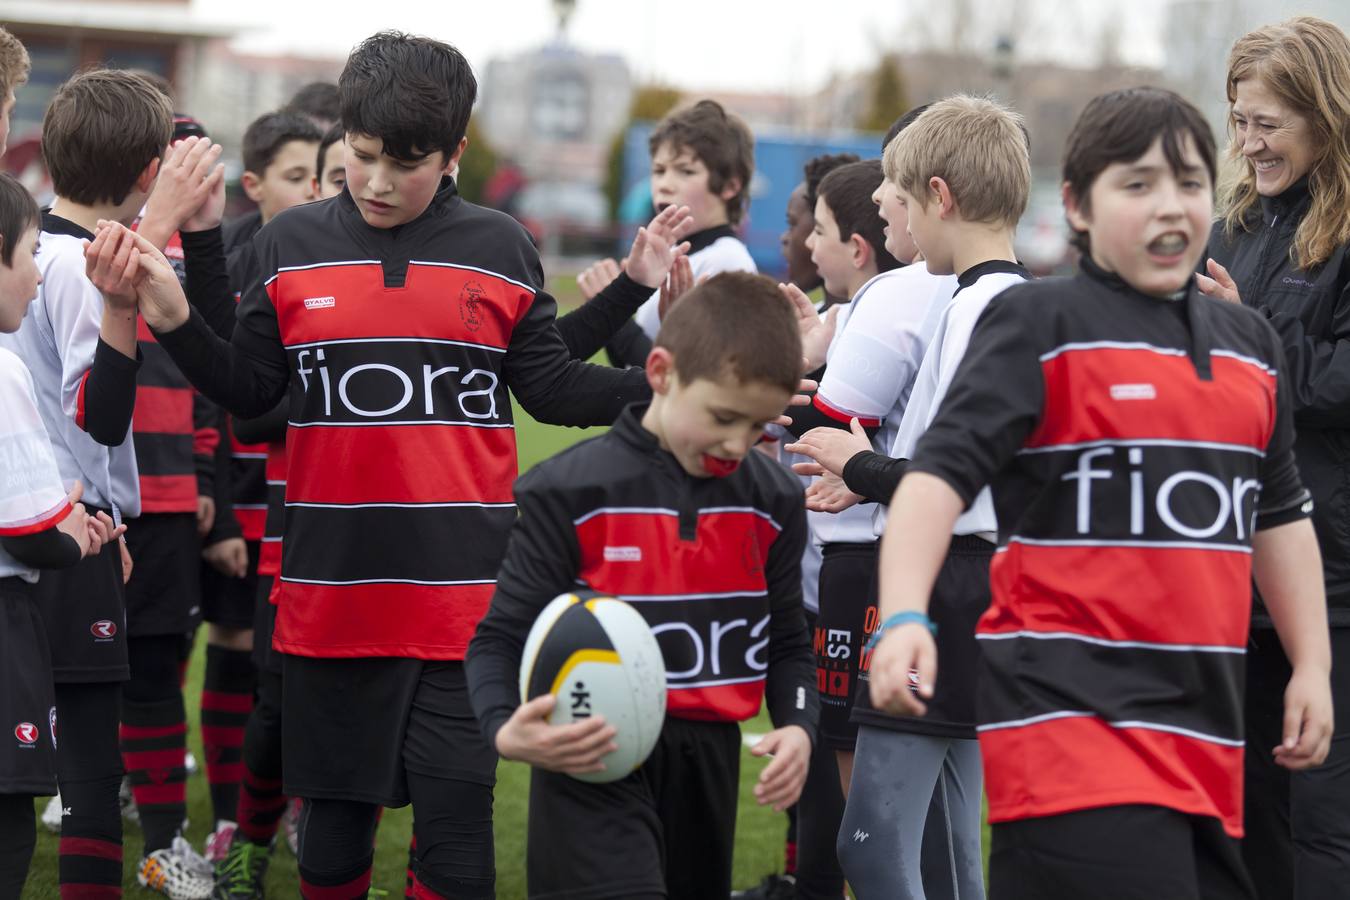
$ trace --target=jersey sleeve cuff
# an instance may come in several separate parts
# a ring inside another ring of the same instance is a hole
[[[1255,524],[1255,530],[1260,531],[1282,526],[1311,516],[1315,504],[1305,489],[1302,496],[1290,504],[1274,509],[1264,509],[1258,511]]]

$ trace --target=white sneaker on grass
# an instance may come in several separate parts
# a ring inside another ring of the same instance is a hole
[[[61,833],[63,809],[60,794],[51,798],[41,814],[41,822],[49,831],[55,834]]]
[[[194,850],[185,838],[177,834],[170,847],[154,851],[142,859],[138,868],[137,880],[143,886],[161,893],[173,900],[209,900],[214,887],[213,866]]]

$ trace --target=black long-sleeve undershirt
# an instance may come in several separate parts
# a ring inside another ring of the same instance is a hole
[[[76,565],[82,557],[79,545],[75,539],[61,531],[55,525],[35,533],[21,536],[0,536],[0,547],[21,564],[36,569],[62,569]]]
[[[108,344],[100,337],[96,347],[93,364],[86,378],[83,390],[83,428],[97,443],[111,447],[119,446],[127,439],[135,404],[136,388],[136,376],[142,357],[138,347],[135,358],[128,357]]]
[[[556,327],[573,359],[586,360],[605,347],[625,326],[637,310],[651,295],[654,289],[636,282],[625,273],[621,273],[618,277],[582,306],[557,318]],[[645,353],[641,360],[633,364],[641,365],[645,360]]]
[[[283,400],[271,411],[261,416],[250,419],[237,419],[232,422],[232,429],[235,437],[243,444],[260,444],[283,440],[287,433],[289,404]]]
[[[907,469],[908,460],[894,458],[871,451],[860,451],[848,460],[841,475],[847,488],[871,502],[889,504]]]

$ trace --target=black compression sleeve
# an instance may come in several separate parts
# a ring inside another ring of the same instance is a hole
[[[0,536],[0,546],[23,565],[37,569],[61,569],[73,566],[81,560],[80,547],[76,540],[53,526],[36,533],[20,536]]]
[[[83,428],[95,441],[106,446],[120,446],[126,438],[135,404],[136,376],[142,357],[138,347],[136,359],[131,359],[107,344],[100,338],[96,348],[94,362],[86,378],[83,390]]]
[[[819,704],[812,637],[807,629],[801,591],[801,560],[807,538],[807,526],[804,508],[799,493],[794,506],[781,512],[783,529],[770,548],[765,568],[770,604],[769,644],[765,696],[765,703],[775,727],[797,725],[803,728],[814,743],[819,715]]]
[[[843,468],[842,477],[847,488],[871,502],[889,504],[907,468],[907,460],[893,458],[870,451],[861,451],[850,458]]]
[[[233,481],[232,458],[229,426],[224,413],[220,414],[219,428],[221,439],[215,453],[214,461],[217,474],[214,483],[215,514],[211,528],[202,540],[202,546],[207,547],[228,539],[242,537],[242,529],[234,514],[233,503],[234,486]]]
[[[604,346],[612,366],[617,367],[644,366],[654,343],[636,323],[629,319]]]
[[[192,309],[187,323],[171,331],[157,333],[158,340],[193,385],[210,399],[241,418],[255,418],[273,409],[286,393],[288,378],[287,357],[278,332],[270,336],[258,334],[243,326],[237,327],[229,343],[214,333],[199,311]]]
[[[654,289],[637,283],[625,273],[621,274],[588,302],[557,319],[556,326],[573,359],[586,360],[602,349],[651,295]]]
[[[231,288],[223,242],[221,227],[202,231],[180,233],[185,259],[185,291],[190,303],[198,309],[216,334],[228,340],[234,328],[236,313],[235,295]]]
[[[287,435],[289,403],[284,400],[268,413],[252,419],[236,419],[231,423],[235,437],[242,443],[247,444],[269,443],[284,439]]]

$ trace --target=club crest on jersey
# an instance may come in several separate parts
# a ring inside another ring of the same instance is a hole
[[[483,325],[483,321],[480,306],[486,294],[486,289],[478,281],[468,281],[462,289],[459,299],[461,316],[465,325],[471,332],[476,331]]]
[[[90,627],[90,631],[96,640],[96,642],[104,642],[113,639],[117,632],[117,626],[113,621],[104,619],[94,622]]]
[[[304,307],[309,310],[334,308],[336,303],[335,297],[331,296],[304,298],[303,303]]]
[[[35,744],[39,736],[39,729],[35,724],[28,722],[22,722],[15,726],[14,732],[15,736],[20,743],[27,746]]]

